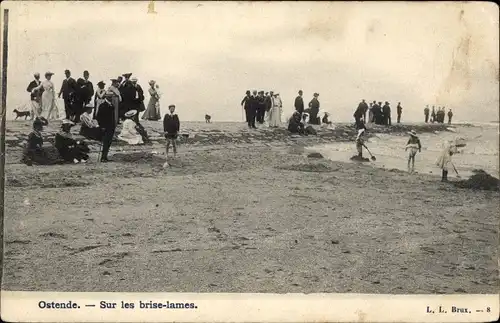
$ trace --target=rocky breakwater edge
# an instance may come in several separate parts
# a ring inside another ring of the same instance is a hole
[[[179,141],[180,150],[185,151],[213,149],[245,149],[249,147],[262,147],[311,146],[324,143],[339,142],[354,142],[357,132],[353,124],[336,124],[334,128],[315,127],[317,134],[306,136],[290,134],[286,128],[275,128],[261,127],[250,131],[244,123],[212,123],[208,124],[197,122],[184,122],[182,126]],[[124,153],[164,154],[165,139],[162,133],[162,122],[142,122],[150,137],[152,144],[131,146],[120,140],[115,140],[111,149],[111,154]],[[27,121],[9,121],[6,126],[5,136],[6,150],[6,164],[12,164],[20,163],[21,153],[31,129],[31,123]],[[368,125],[367,138],[379,134],[407,135],[407,131],[414,130],[420,133],[433,133],[446,131],[449,126],[440,124],[420,124],[408,125],[399,124],[391,126]],[[53,145],[55,135],[60,129],[60,121],[52,121],[43,131],[45,145]],[[92,154],[97,154],[100,150],[100,143],[88,140],[79,135],[80,126],[78,125],[71,129],[75,139],[83,139],[89,143]],[[121,129],[119,125],[117,132]]]

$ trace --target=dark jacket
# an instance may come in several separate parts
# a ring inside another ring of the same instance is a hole
[[[310,106],[311,110],[314,110],[318,111],[320,107],[320,103],[319,103],[318,99],[314,98],[309,102],[309,108]]]
[[[90,103],[91,100],[94,94],[94,91],[93,84],[89,81],[84,80],[86,79],[80,78],[77,80],[78,92],[77,94],[80,101],[86,104]]]
[[[134,109],[135,109],[139,112],[145,111],[144,98],[144,92],[142,88],[138,83],[135,87],[134,100]],[[136,95],[137,93],[137,97],[136,99]]]
[[[297,96],[295,100],[295,104],[294,104],[296,111],[297,111],[301,113],[304,111],[304,102],[302,97],[301,96]]]
[[[400,115],[402,114],[402,108],[399,104],[397,107],[397,114]]]
[[[109,129],[116,128],[116,124],[114,110],[114,106],[106,101],[104,101],[104,102],[100,104],[96,118],[101,128]]]
[[[245,110],[251,107],[251,96],[247,96],[249,95],[245,96],[241,102],[241,105],[244,105],[244,108]]]
[[[177,134],[180,128],[180,122],[177,114],[166,114],[164,118],[163,123],[164,132],[168,133],[169,134]]]
[[[32,93],[32,90],[40,85],[41,82],[39,83],[36,82],[36,80],[34,80],[30,82],[27,88],[27,92],[31,92],[30,97],[31,100],[35,100],[41,96],[36,94],[38,93]],[[39,90],[41,94],[42,90],[43,92],[43,88],[42,88]]]
[[[270,111],[270,110],[272,107],[272,103],[271,96],[267,95],[269,96],[266,96],[264,101],[265,103],[265,107],[266,111]]]
[[[76,81],[71,76],[70,78],[63,80],[62,86],[61,87],[60,92],[65,100],[72,99],[75,94],[77,91],[77,86],[78,88]]]

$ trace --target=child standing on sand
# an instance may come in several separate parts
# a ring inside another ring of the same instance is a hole
[[[405,152],[409,150],[408,161],[408,171],[409,173],[413,173],[415,168],[415,157],[417,153],[417,152],[421,152],[421,143],[419,138],[414,130],[413,130],[409,132],[410,136],[405,148]],[[411,164],[411,169],[410,166],[410,162]]]
[[[169,108],[170,113],[165,115],[163,122],[165,137],[167,139],[166,146],[166,157],[168,158],[169,150],[171,144],[173,148],[174,157],[176,157],[177,150],[176,145],[176,141],[180,127],[180,122],[178,117],[175,113],[175,105],[170,105]],[[168,159],[163,166],[164,168],[169,166]]]

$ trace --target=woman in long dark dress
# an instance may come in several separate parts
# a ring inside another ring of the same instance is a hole
[[[36,165],[52,165],[58,163],[58,159],[56,154],[51,154],[49,150],[43,148],[43,137],[41,133],[43,129],[48,123],[46,119],[42,118],[36,118],[33,123],[33,130],[28,136],[27,144],[24,149],[23,154],[21,161],[25,164],[29,166]]]

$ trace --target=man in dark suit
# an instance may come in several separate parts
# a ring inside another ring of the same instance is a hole
[[[242,106],[245,111],[245,122],[249,123],[248,122],[249,118],[249,110],[251,93],[248,89],[245,96],[242,100],[240,105]]]
[[[257,97],[258,102],[257,117],[257,121],[259,124],[263,124],[266,110],[266,104],[264,95],[264,91],[260,91],[258,96]]]
[[[82,114],[86,105],[89,104],[94,94],[94,90],[93,85],[89,80],[89,72],[84,70],[83,77],[77,80],[77,90],[75,101],[75,118],[74,122],[79,122],[80,115]]]
[[[114,111],[114,107],[111,102],[112,94],[106,94],[104,102],[100,104],[98,112],[96,116],[99,125],[102,129],[103,133],[102,140],[102,151],[101,162],[107,162],[109,161],[108,157],[109,149],[111,145],[115,131],[116,127],[115,115]]]
[[[391,109],[389,105],[389,101],[388,103],[387,100],[382,108],[382,112],[384,117],[383,124],[386,125],[390,126],[391,124]]]
[[[130,80],[132,73],[126,73],[122,75],[124,78],[122,82],[119,87],[120,95],[121,93],[122,100],[120,108],[120,117],[123,117],[125,113],[131,110],[134,110],[136,106],[135,101],[136,103],[136,97],[137,91],[135,87]]]
[[[254,90],[251,97],[250,98],[250,103],[249,118],[248,122],[250,128],[256,129],[255,121],[256,123],[257,112],[259,107],[259,103],[256,90]]]
[[[77,84],[75,80],[71,77],[71,73],[69,70],[65,70],[65,74],[66,78],[63,82],[60,90],[58,95],[59,99],[63,94],[64,103],[65,107],[66,119],[70,120],[74,120],[75,113],[74,112],[74,103],[75,97],[77,90]]]
[[[317,115],[318,115],[320,107],[320,103],[318,99],[319,95],[319,93],[315,93],[313,94],[313,98],[309,103],[309,111],[310,109],[309,116],[309,123],[312,124],[317,125],[319,124]]]
[[[39,117],[41,114],[41,95],[43,91],[43,87],[38,90],[33,90],[42,84],[41,83],[40,78],[40,74],[35,72],[34,76],[34,80],[30,82],[27,88],[27,92],[31,93],[30,94],[31,105],[30,118],[32,121],[34,117]]]
[[[299,95],[296,97],[294,107],[295,105],[295,109],[302,117],[302,113],[304,112],[304,102],[302,97],[303,93],[302,89],[301,91],[300,89],[298,93]]]

